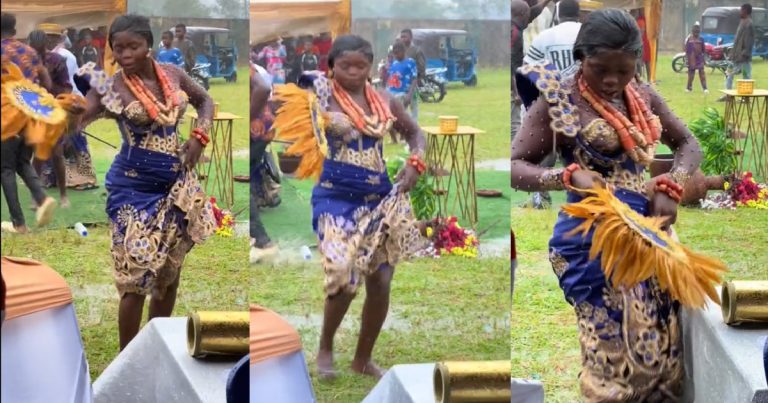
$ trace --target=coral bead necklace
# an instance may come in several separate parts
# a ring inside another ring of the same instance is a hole
[[[180,101],[178,97],[171,86],[170,80],[162,68],[156,61],[152,60],[153,67],[163,94],[164,102],[161,102],[147,87],[143,80],[137,74],[124,75],[124,81],[131,92],[143,106],[150,118],[159,124],[166,126],[177,124],[178,118]]]
[[[366,101],[372,112],[371,116],[367,115],[361,106],[360,106],[352,99],[350,95],[336,80],[332,80],[332,90],[334,98],[337,102],[344,113],[348,116],[356,128],[362,133],[371,137],[377,138],[381,138],[391,130],[393,123],[395,119],[389,108],[372,86],[366,82],[364,92]]]

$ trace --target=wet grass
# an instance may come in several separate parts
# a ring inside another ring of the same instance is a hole
[[[374,351],[374,359],[383,367],[411,363],[427,363],[445,360],[505,360],[509,355],[508,343],[509,265],[507,258],[472,260],[458,258],[419,260],[398,266],[392,285],[390,314]],[[360,316],[365,292],[361,290],[345,318],[335,339],[336,363],[341,376],[333,381],[319,381],[316,375],[315,362],[324,301],[322,269],[319,262],[281,264],[277,267],[253,267],[250,300],[271,309],[286,317],[300,332],[318,402],[360,402],[375,385],[374,379],[353,374],[349,368],[355,350],[360,324]],[[425,388],[432,388],[431,384],[425,384]]]

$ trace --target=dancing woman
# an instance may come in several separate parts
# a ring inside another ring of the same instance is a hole
[[[333,360],[333,338],[361,283],[365,283],[366,294],[357,349],[351,366],[354,372],[379,377],[384,373],[372,360],[372,351],[388,311],[391,280],[398,262],[413,255],[422,245],[419,227],[413,215],[408,193],[427,168],[421,158],[425,148],[424,136],[417,124],[406,112],[401,104],[374,90],[368,82],[374,55],[370,43],[358,36],[340,36],[335,40],[329,55],[329,66],[332,71],[332,80],[317,76],[311,85],[327,120],[325,136],[328,146],[327,156],[320,161],[322,172],[312,194],[313,227],[317,235],[325,273],[325,308],[317,362],[320,375],[326,378],[335,376]],[[407,140],[412,155],[403,171],[399,172],[395,191],[387,175],[383,152],[383,138],[392,127]],[[295,121],[288,102],[279,109],[274,124],[278,137],[284,134],[285,122]],[[277,88],[275,99],[279,102],[286,100],[285,92]],[[297,172],[302,172],[306,154]],[[296,99],[304,100],[308,97],[300,95]],[[305,85],[306,76],[299,81]]]
[[[577,202],[584,197],[577,190],[591,188],[594,182],[613,185],[616,196],[643,216],[669,216],[668,226],[673,223],[682,188],[701,160],[701,152],[694,137],[652,88],[635,82],[636,64],[643,48],[640,31],[629,13],[615,9],[603,9],[591,14],[580,30],[574,46],[574,56],[581,64],[576,78],[562,81],[551,66],[527,66],[518,71],[517,83],[522,98],[530,108],[522,127],[512,144],[512,187],[528,191],[567,190],[567,202]],[[678,315],[679,304],[661,290],[655,277],[630,288],[614,288],[606,279],[598,260],[589,260],[592,232],[583,237],[565,235],[584,221],[560,212],[550,243],[550,259],[566,299],[576,310],[582,355],[581,390],[587,401],[679,401],[684,370]],[[671,172],[653,180],[652,190],[648,191],[644,174],[652,160],[659,140],[675,152],[675,164]],[[568,168],[549,169],[536,166],[553,148],[559,152]]]
[[[207,134],[213,114],[213,102],[204,89],[198,85],[184,72],[175,66],[158,64],[150,57],[150,47],[153,41],[149,20],[143,16],[125,15],[116,18],[111,26],[108,39],[120,71],[110,78],[90,64],[81,69],[80,74],[89,76],[91,88],[87,95],[87,107],[80,126],[85,127],[97,118],[106,117],[116,121],[123,139],[122,148],[107,173],[105,184],[108,194],[106,210],[112,226],[112,253],[116,286],[120,296],[118,319],[121,351],[139,331],[145,297],[150,294],[149,318],[170,316],[175,303],[181,268],[185,257],[194,245],[202,242],[214,232],[215,222],[210,202],[201,188],[193,169],[209,139]],[[189,102],[196,108],[199,118],[189,140],[180,145],[177,127]]]

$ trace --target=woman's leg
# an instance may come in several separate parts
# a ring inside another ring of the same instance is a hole
[[[143,306],[146,296],[134,293],[125,293],[120,300],[118,316],[119,336],[120,352],[124,349],[131,340],[135,337],[139,330],[141,322]]]
[[[366,294],[362,316],[362,324],[355,355],[352,364],[352,368],[355,372],[380,378],[385,372],[372,361],[372,350],[388,313],[391,281],[394,273],[394,267],[383,266],[378,271],[367,277],[365,282]]]
[[[148,321],[156,317],[170,317],[173,311],[175,305],[175,301],[177,296],[177,292],[180,280],[180,271],[173,283],[168,286],[163,297],[161,298],[153,294],[150,300]]]
[[[53,169],[60,195],[60,203],[61,207],[69,207],[69,203],[67,194],[66,168],[65,163],[63,139],[56,146],[52,155]]]
[[[699,69],[699,76],[701,84],[702,87],[704,91],[708,91],[705,69],[702,67],[703,68]]]
[[[333,354],[333,341],[335,334],[349,307],[354,295],[341,292],[333,296],[327,296],[325,302],[324,314],[317,360],[318,371],[321,377],[326,378],[331,378],[335,376]]]

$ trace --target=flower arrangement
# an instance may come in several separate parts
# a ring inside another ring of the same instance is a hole
[[[462,228],[458,223],[458,219],[454,216],[445,218],[437,217],[429,223],[426,230],[426,235],[432,242],[431,252],[433,256],[438,257],[444,255],[450,255],[474,258],[478,257],[478,250],[479,240],[472,230]]]
[[[217,227],[215,231],[216,234],[223,237],[229,237],[233,236],[234,232],[234,218],[232,214],[229,210],[225,210],[218,207],[215,197],[211,197],[210,201],[213,209],[213,213],[216,220]]]
[[[701,201],[702,208],[725,208],[734,209],[738,207],[746,207],[762,209],[768,209],[768,184],[760,184],[755,181],[751,172],[746,172],[739,178],[734,178],[733,183],[725,182],[724,187],[725,192],[717,194]]]

